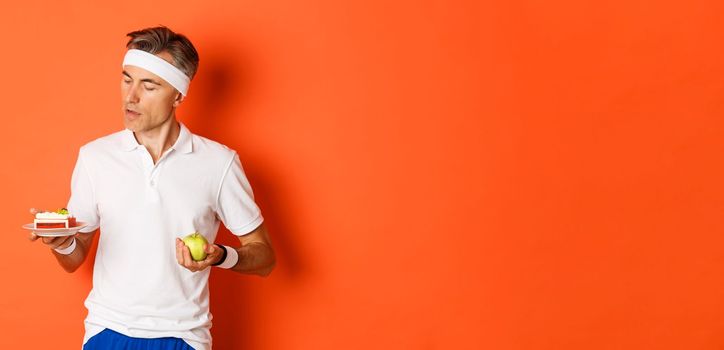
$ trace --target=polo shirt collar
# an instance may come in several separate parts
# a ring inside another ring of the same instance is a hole
[[[175,144],[171,147],[181,153],[188,153],[192,152],[193,147],[192,146],[192,136],[190,132],[183,123],[179,123],[180,127],[180,133]],[[134,139],[135,141],[135,136]]]
[[[184,124],[179,123],[180,128],[180,132],[178,137],[175,143],[171,148],[181,153],[188,153],[192,152],[192,136],[190,132]],[[132,131],[128,129],[122,130],[121,146],[124,151],[132,151],[142,146],[137,142],[137,141]]]
[[[141,146],[137,141],[132,131],[128,129],[124,129],[122,132],[121,142],[121,146],[124,151],[132,151],[136,149]]]

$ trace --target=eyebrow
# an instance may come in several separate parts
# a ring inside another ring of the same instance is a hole
[[[152,79],[148,78],[144,79],[141,79],[141,82],[148,82],[161,86],[162,84]],[[125,70],[121,73],[131,79],[133,79]]]

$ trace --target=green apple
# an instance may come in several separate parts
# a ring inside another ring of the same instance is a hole
[[[204,245],[209,243],[208,242],[205,237],[201,234],[197,232],[188,235],[182,239],[184,243],[189,249],[191,256],[194,261],[201,261],[205,259],[207,255],[206,251],[204,249]]]

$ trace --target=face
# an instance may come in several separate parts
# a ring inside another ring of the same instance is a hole
[[[165,81],[156,75],[139,67],[131,66],[123,66],[121,86],[122,100],[122,109],[124,116],[124,124],[127,129],[136,132],[145,132],[150,131],[174,120],[175,109],[183,99],[183,95]],[[164,52],[157,55],[168,61],[172,60],[168,53]]]

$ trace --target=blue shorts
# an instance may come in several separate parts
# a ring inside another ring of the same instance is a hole
[[[172,337],[156,338],[139,338],[129,337],[109,329],[104,330],[90,338],[83,347],[83,350],[195,350],[181,339]]]

